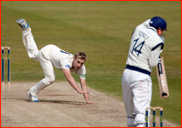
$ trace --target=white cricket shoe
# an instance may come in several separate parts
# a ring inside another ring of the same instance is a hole
[[[30,102],[39,102],[37,95],[34,94],[34,95],[29,92],[27,93],[29,94],[27,94],[30,99]]]
[[[26,22],[25,19],[21,18],[21,19],[16,20],[17,24],[23,29],[21,30],[25,30],[29,28],[29,23]]]

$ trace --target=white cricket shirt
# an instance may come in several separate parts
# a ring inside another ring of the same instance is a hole
[[[162,37],[158,35],[156,29],[152,27],[149,25],[150,19],[137,26],[135,30],[132,35],[129,51],[128,56],[126,63],[128,65],[136,67],[152,72],[152,67],[156,66],[158,62],[158,59],[160,55],[161,47],[164,43],[164,41]]]
[[[75,57],[71,54],[67,52],[66,52],[58,47],[54,45],[50,44],[51,45],[48,45],[42,48],[41,50],[45,57],[52,62],[53,65],[58,69],[60,69],[65,68],[70,70],[70,71],[75,73],[78,74],[81,79],[85,79],[86,69],[84,65],[78,70],[76,70],[72,69],[73,57]]]

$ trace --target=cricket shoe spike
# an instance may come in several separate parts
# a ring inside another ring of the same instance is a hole
[[[30,99],[30,102],[39,102],[37,95],[34,94],[34,95],[29,92],[27,93],[29,94],[27,94]]]
[[[25,30],[29,28],[29,23],[26,22],[25,19],[21,18],[21,19],[16,20],[17,24],[23,29],[21,30]]]

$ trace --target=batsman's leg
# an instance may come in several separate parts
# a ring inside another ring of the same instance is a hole
[[[130,89],[132,89],[129,82],[130,81],[130,77],[131,71],[126,69],[125,69],[122,76],[122,89],[124,102],[125,108],[127,115],[127,126],[130,127],[135,127],[134,120],[135,122],[135,116],[134,114],[135,110],[134,112],[133,97],[132,90]]]
[[[148,81],[151,81],[149,77],[148,79],[146,76],[146,82],[144,78],[143,81],[138,82],[133,89],[134,98],[133,99],[136,112],[135,123],[137,128],[138,127],[145,127],[145,120],[146,122],[145,116],[146,108],[150,106],[151,98],[151,94],[152,90],[151,86],[151,82]],[[149,117],[148,115],[148,121],[149,123],[150,115],[150,110],[148,113]]]

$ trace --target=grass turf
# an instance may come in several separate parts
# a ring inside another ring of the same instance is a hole
[[[181,2],[179,1],[99,1],[31,1],[1,1],[1,46],[11,46],[11,78],[12,82],[17,81],[40,81],[44,76],[39,64],[29,58],[22,42],[21,31],[15,21],[20,18],[25,18],[30,24],[34,38],[39,49],[48,44],[54,44],[67,51],[73,54],[79,51],[87,52],[88,60],[85,64],[87,71],[87,85],[116,98],[122,101],[121,75],[124,69],[129,47],[131,34],[137,25],[150,18],[157,15],[163,17],[168,23],[167,32],[165,32],[165,45],[163,53],[161,54],[164,58],[170,95],[169,99],[160,99],[159,90],[155,68],[151,75],[153,82],[153,92],[151,106],[160,106],[164,108],[164,118],[181,125],[181,42],[181,20]],[[64,81],[66,80],[61,72],[55,69],[57,81]],[[73,75],[77,81],[78,81],[78,77]],[[7,69],[7,64],[5,63],[5,69]]]

